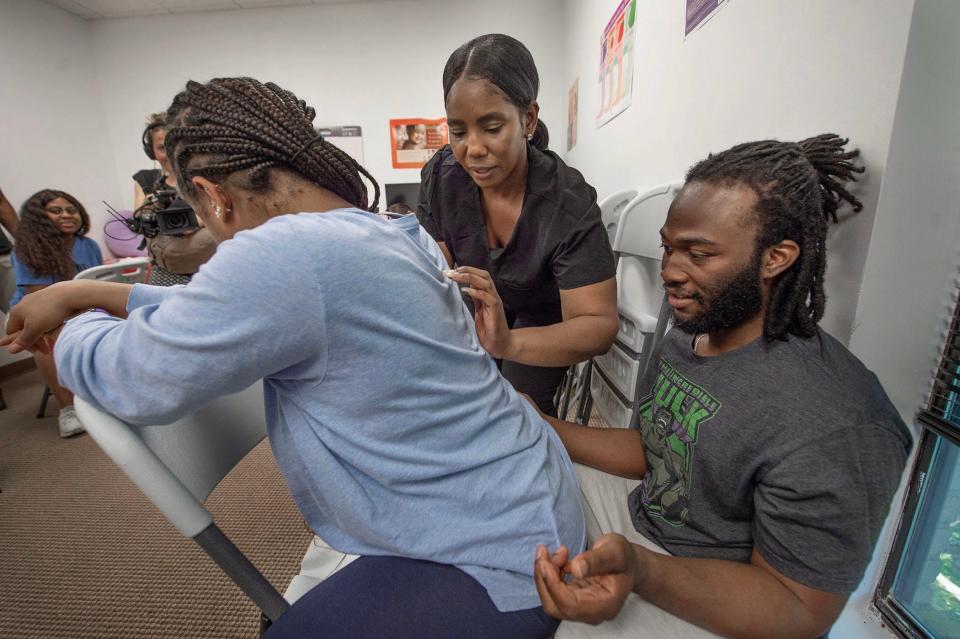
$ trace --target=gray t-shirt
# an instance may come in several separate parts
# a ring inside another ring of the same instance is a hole
[[[691,336],[674,329],[664,338],[657,366],[647,374],[651,394],[641,402],[642,428],[649,472],[628,499],[635,527],[675,555],[748,561],[754,547],[782,574],[809,587],[831,592],[852,592],[860,581],[898,485],[911,445],[911,436],[874,375],[838,341],[821,331],[811,339],[796,338],[768,343],[762,338],[735,351],[706,358],[693,353]]]

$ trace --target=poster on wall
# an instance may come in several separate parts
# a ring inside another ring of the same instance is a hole
[[[576,145],[577,135],[578,104],[579,94],[579,79],[577,77],[568,92],[567,132],[566,150],[569,151]]]
[[[322,136],[324,140],[336,146],[348,154],[362,166],[364,165],[362,131],[360,126],[320,126],[316,128],[317,134]]]
[[[685,22],[685,32],[684,37],[688,36],[703,24],[710,18],[725,4],[725,0],[685,0],[686,9]]]
[[[410,119],[390,119],[392,162],[393,168],[420,168],[426,164],[433,155],[448,143],[448,132],[445,118],[429,119],[414,118]]]
[[[635,46],[636,0],[622,0],[603,32],[601,40],[600,65],[598,78],[600,91],[600,108],[597,118],[597,128],[603,126],[630,106],[632,98],[632,90]]]

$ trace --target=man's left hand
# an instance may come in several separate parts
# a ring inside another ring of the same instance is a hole
[[[538,546],[534,569],[535,581],[545,612],[553,617],[595,624],[612,619],[618,614],[633,587],[636,568],[635,547],[620,534],[608,534],[600,538],[591,549],[567,562],[568,550],[562,546],[551,556],[543,545]],[[564,581],[563,574],[569,574],[574,578],[569,581]]]

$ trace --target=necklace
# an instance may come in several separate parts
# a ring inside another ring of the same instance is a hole
[[[694,338],[693,347],[694,354],[698,354],[699,345],[702,340],[707,334],[699,334]]]

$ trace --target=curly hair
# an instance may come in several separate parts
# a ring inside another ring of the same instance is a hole
[[[71,279],[76,273],[76,266],[72,257],[72,251],[65,245],[63,233],[53,224],[46,211],[46,206],[55,199],[62,198],[68,201],[80,212],[81,224],[74,236],[83,237],[89,229],[90,223],[89,217],[83,205],[73,196],[63,191],[49,189],[45,189],[36,193],[26,200],[20,209],[20,222],[15,237],[15,254],[19,260],[39,275],[50,275],[59,280]]]
[[[764,323],[764,333],[767,340],[784,339],[789,334],[805,337],[813,336],[825,309],[824,277],[826,266],[826,239],[828,223],[839,221],[837,210],[848,203],[854,212],[862,210],[862,203],[846,187],[865,169],[854,162],[860,152],[856,149],[846,150],[848,140],[828,132],[796,143],[771,140],[749,142],[710,156],[689,169],[686,181],[721,185],[741,183],[750,187],[759,197],[755,209],[760,217],[756,251],[760,251],[785,239],[796,241],[801,250],[800,258],[774,281]]]

